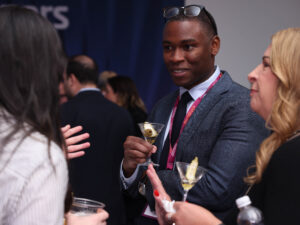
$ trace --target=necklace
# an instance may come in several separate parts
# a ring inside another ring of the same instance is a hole
[[[290,138],[289,137],[287,141],[289,141],[300,135],[300,130],[296,130],[292,135]]]

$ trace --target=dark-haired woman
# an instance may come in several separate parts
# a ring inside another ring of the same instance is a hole
[[[131,115],[136,128],[138,134],[140,134],[137,124],[145,121],[147,117],[147,111],[143,101],[142,100],[139,95],[136,86],[131,78],[124,76],[118,76],[120,75],[107,79],[106,92],[105,97],[111,101],[122,107],[127,109]]]
[[[0,224],[63,224],[64,210],[64,202],[68,179],[67,166],[64,153],[61,148],[64,142],[59,126],[58,115],[59,95],[58,90],[58,76],[63,74],[65,61],[59,38],[54,28],[46,19],[30,10],[16,6],[0,7],[0,147],[0,193],[1,197],[0,206]]]
[[[17,6],[0,7],[0,193],[1,197],[0,204],[0,224],[21,225],[25,224],[38,225],[42,224],[53,225],[62,225],[64,218],[64,205],[68,179],[68,173],[66,160],[62,148],[65,144],[58,120],[59,98],[58,82],[63,73],[66,61],[59,38],[53,26],[45,18],[30,10]],[[80,218],[71,214],[67,215],[68,225],[86,224],[97,225],[104,225],[108,215],[104,210],[90,217]],[[70,155],[74,149],[84,149],[82,145],[73,146],[78,141],[69,139],[68,148]],[[69,129],[63,128],[75,132],[78,128]],[[63,134],[68,138],[68,130]],[[80,136],[76,139],[84,138]]]

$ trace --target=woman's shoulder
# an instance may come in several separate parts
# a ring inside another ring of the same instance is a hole
[[[284,157],[281,159],[285,159],[287,157],[288,157],[292,160],[294,156],[295,158],[300,160],[300,148],[299,150],[300,142],[300,134],[296,136],[292,138],[291,138],[279,147],[274,153],[274,154],[272,158]]]
[[[43,169],[50,170],[54,169],[59,165],[66,164],[65,157],[61,148],[56,144],[52,140],[48,146],[48,139],[43,135],[37,132],[34,132],[29,135],[24,137],[24,132],[18,132],[18,134],[14,135],[10,141],[5,145],[4,145],[0,161],[0,165],[3,166],[6,171],[12,174],[20,179],[27,179],[38,169]],[[63,167],[67,168],[66,166]]]
[[[283,144],[276,150],[272,156],[268,165],[263,175],[262,180],[259,184],[254,186],[264,186],[271,183],[274,189],[274,184],[283,180],[283,176],[285,178],[289,177],[292,179],[297,173],[300,168],[300,152],[299,148],[300,144],[300,135],[288,141]]]
[[[6,145],[2,146],[2,151],[0,157],[0,183],[5,184],[0,186],[0,191],[4,196],[3,200],[0,204],[0,208],[5,209],[2,214],[11,215],[14,217],[24,217],[26,220],[32,218],[22,213],[21,209],[26,206],[29,215],[34,209],[34,215],[36,215],[37,210],[46,210],[45,206],[41,208],[38,202],[46,202],[51,209],[54,204],[58,211],[62,211],[62,204],[66,189],[66,185],[68,177],[67,164],[63,153],[60,147],[53,142],[50,142],[49,148],[47,138],[43,135],[37,132],[32,133],[29,135],[24,137],[24,131],[18,131]],[[0,138],[2,142],[3,135]],[[55,198],[55,202],[51,200]]]
[[[263,176],[266,179],[267,183],[271,183],[274,189],[274,184],[278,184],[286,182],[290,183],[296,180],[296,184],[300,189],[300,183],[298,178],[298,172],[297,172],[300,168],[300,148],[299,150],[300,143],[300,136],[294,138],[289,140],[283,144],[274,152],[266,169]]]

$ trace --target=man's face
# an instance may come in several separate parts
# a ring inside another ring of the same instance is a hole
[[[59,82],[59,92],[60,100],[60,104],[62,104],[68,101],[68,97],[67,97],[65,89],[64,84],[63,82]]]
[[[171,21],[166,24],[163,35],[163,54],[165,63],[174,83],[178,86],[181,86],[189,89],[206,80],[214,71],[214,58],[219,49],[219,38],[215,36],[215,37],[208,36],[208,35],[204,27],[197,20],[185,20],[183,21]]]
[[[73,91],[72,90],[72,82],[70,77],[67,77],[66,73],[64,73],[63,76],[63,84],[66,96],[69,98],[73,97],[74,95]]]

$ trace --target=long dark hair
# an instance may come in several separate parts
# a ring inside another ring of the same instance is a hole
[[[6,138],[6,143],[14,133],[20,129],[26,130],[25,137],[31,133],[37,131],[44,135],[48,138],[48,146],[52,140],[60,146],[64,143],[59,124],[59,100],[58,81],[62,75],[65,68],[66,61],[59,37],[56,31],[49,21],[38,14],[28,9],[18,6],[8,6],[0,8],[0,107],[5,110],[8,114],[14,118],[13,129]],[[1,113],[1,117],[7,119],[6,113]]]
[[[107,80],[108,84],[112,87],[113,91],[117,94],[118,98],[117,99],[117,103],[118,105],[127,109],[133,108],[139,108],[143,110],[145,112],[147,112],[146,108],[144,103],[140,97],[138,91],[134,82],[130,77],[124,76],[118,75],[118,76],[110,78]]]

